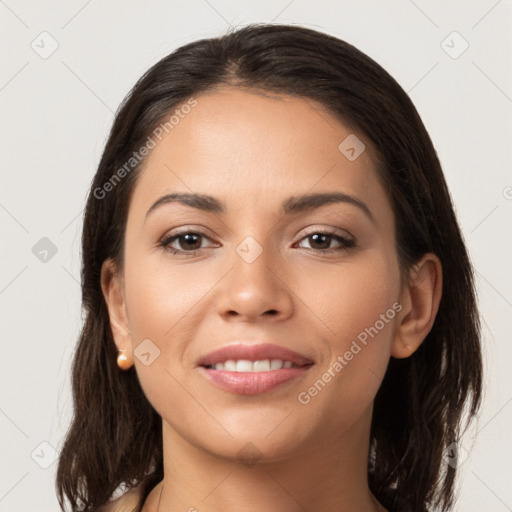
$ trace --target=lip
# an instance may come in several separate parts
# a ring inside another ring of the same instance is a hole
[[[239,343],[223,347],[208,354],[198,360],[198,368],[208,381],[221,389],[235,394],[252,395],[269,392],[304,375],[313,366],[314,362],[306,356],[280,346],[266,343],[250,345]],[[255,361],[269,359],[279,359],[293,362],[296,367],[258,372],[241,372],[211,369],[207,367],[230,359]]]

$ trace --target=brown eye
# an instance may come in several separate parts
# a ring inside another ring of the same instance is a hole
[[[188,231],[164,237],[158,244],[173,254],[193,255],[199,252],[203,248],[201,243],[203,239],[209,239],[206,235],[200,232]],[[174,243],[174,246],[170,245]]]
[[[315,232],[307,235],[301,240],[308,240],[310,244],[310,249],[315,251],[324,252],[340,251],[356,246],[355,242],[352,240],[330,232]],[[334,241],[336,242],[342,247],[332,248],[330,244]]]
[[[201,235],[196,233],[187,233],[189,234],[180,235],[176,237],[178,241],[181,248],[187,250],[193,250],[201,248],[201,241],[200,239]]]

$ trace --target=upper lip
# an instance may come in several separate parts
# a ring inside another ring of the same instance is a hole
[[[208,366],[229,360],[246,360],[253,361],[279,359],[285,361],[290,361],[299,366],[303,366],[314,362],[301,354],[278,345],[268,343],[252,344],[247,344],[240,342],[236,342],[213,351],[200,358],[198,362],[198,366]]]

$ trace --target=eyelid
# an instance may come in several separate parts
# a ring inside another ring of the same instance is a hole
[[[188,225],[180,227],[167,231],[160,239],[166,239],[177,236],[185,234],[194,233],[199,234],[207,238],[211,239],[212,237],[208,234],[209,232],[208,228],[198,225]]]
[[[318,225],[314,225],[304,229],[308,231],[301,231],[299,240],[306,236],[317,233],[322,233],[339,236],[341,237],[357,243],[357,239],[351,233],[346,230],[332,226],[327,226],[319,227]]]

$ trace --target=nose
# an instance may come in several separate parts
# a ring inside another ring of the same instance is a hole
[[[253,261],[245,259],[239,253],[235,253],[231,269],[219,285],[219,297],[217,303],[217,311],[226,321],[255,322],[271,319],[275,321],[281,321],[290,317],[293,311],[293,293],[286,282],[285,273],[282,268],[283,262],[272,255],[270,250],[264,249],[258,257]]]

